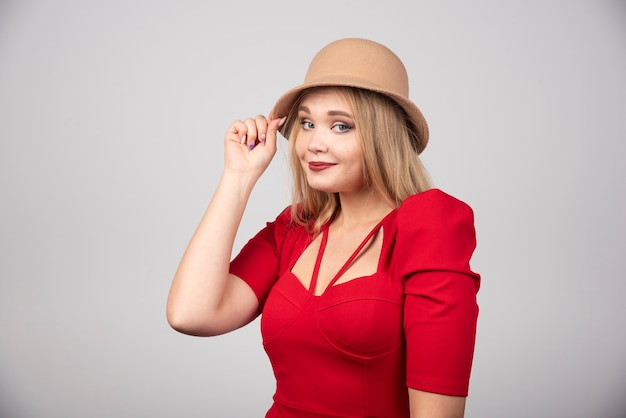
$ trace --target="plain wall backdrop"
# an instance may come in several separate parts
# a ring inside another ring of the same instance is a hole
[[[431,140],[422,157],[437,186],[470,204],[475,209],[478,245],[472,267],[482,275],[479,329],[466,417],[516,417],[623,418],[626,414],[626,290],[624,266],[626,243],[626,3],[618,0],[336,1],[82,1],[0,1],[0,417],[262,417],[275,390],[271,369],[261,345],[258,321],[223,337],[205,338],[188,337],[170,330],[164,315],[167,291],[180,258],[222,172],[222,138],[231,121],[267,112],[281,93],[301,82],[310,59],[324,44],[342,37],[365,37],[384,43],[403,58],[411,78],[411,96],[430,122]],[[285,141],[253,194],[236,243],[236,249],[291,202]]]

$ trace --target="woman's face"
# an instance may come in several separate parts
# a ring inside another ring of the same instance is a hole
[[[364,171],[362,154],[356,129],[351,109],[341,95],[331,88],[316,89],[307,95],[301,103],[298,110],[298,117],[300,128],[296,138],[295,149],[310,186],[314,189],[331,193],[348,193],[362,191],[364,183]]]

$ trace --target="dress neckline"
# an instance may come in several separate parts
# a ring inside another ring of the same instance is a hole
[[[360,253],[365,246],[380,229],[384,221],[393,211],[392,211],[381,219],[370,231],[351,255],[337,272],[335,275],[319,295],[315,295],[315,290],[317,283],[321,264],[328,240],[329,230],[331,222],[324,225],[321,231],[322,235],[311,279],[308,290],[311,295],[318,297],[324,295],[328,289],[334,286],[336,282],[350,266]]]

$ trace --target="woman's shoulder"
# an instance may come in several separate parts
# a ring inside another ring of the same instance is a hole
[[[436,238],[464,236],[468,238],[473,238],[475,234],[474,225],[474,214],[472,208],[465,202],[439,189],[431,189],[408,197],[397,210],[396,220],[397,234],[409,237],[424,237],[428,236],[432,239]]]
[[[408,209],[417,207],[441,209],[450,208],[463,208],[471,210],[471,208],[468,204],[454,196],[451,195],[438,188],[433,188],[410,196],[405,199],[399,209]]]
[[[289,205],[280,212],[273,221],[267,222],[266,230],[268,228],[272,229],[276,239],[282,241],[286,239],[300,239],[302,235],[306,235],[306,228],[301,223],[296,221],[293,214],[292,205]]]
[[[420,220],[432,222],[436,221],[449,223],[455,217],[464,218],[473,222],[473,210],[467,203],[437,188],[433,188],[410,196],[406,198],[398,209],[398,215],[399,221],[408,220],[415,221]]]
[[[296,229],[304,228],[305,227],[294,219],[294,207],[293,205],[288,205],[281,211],[271,223],[275,224],[280,228],[289,230]],[[298,208],[295,209],[298,210]]]
[[[469,274],[474,274],[469,267],[469,259],[476,246],[476,235],[474,224],[473,212],[470,206],[464,202],[438,189],[432,189],[413,195],[406,199],[398,210],[396,218],[397,227],[396,238],[396,251],[400,260],[408,260],[401,263],[407,271],[416,269],[427,270],[443,270],[465,272]]]

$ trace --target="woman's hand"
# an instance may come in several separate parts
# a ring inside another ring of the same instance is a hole
[[[253,118],[249,118],[243,121],[239,120],[232,123],[227,132],[225,138],[225,170],[230,172],[251,174],[260,176],[268,166],[276,152],[276,143],[277,131],[286,118],[269,120],[261,114]]]

